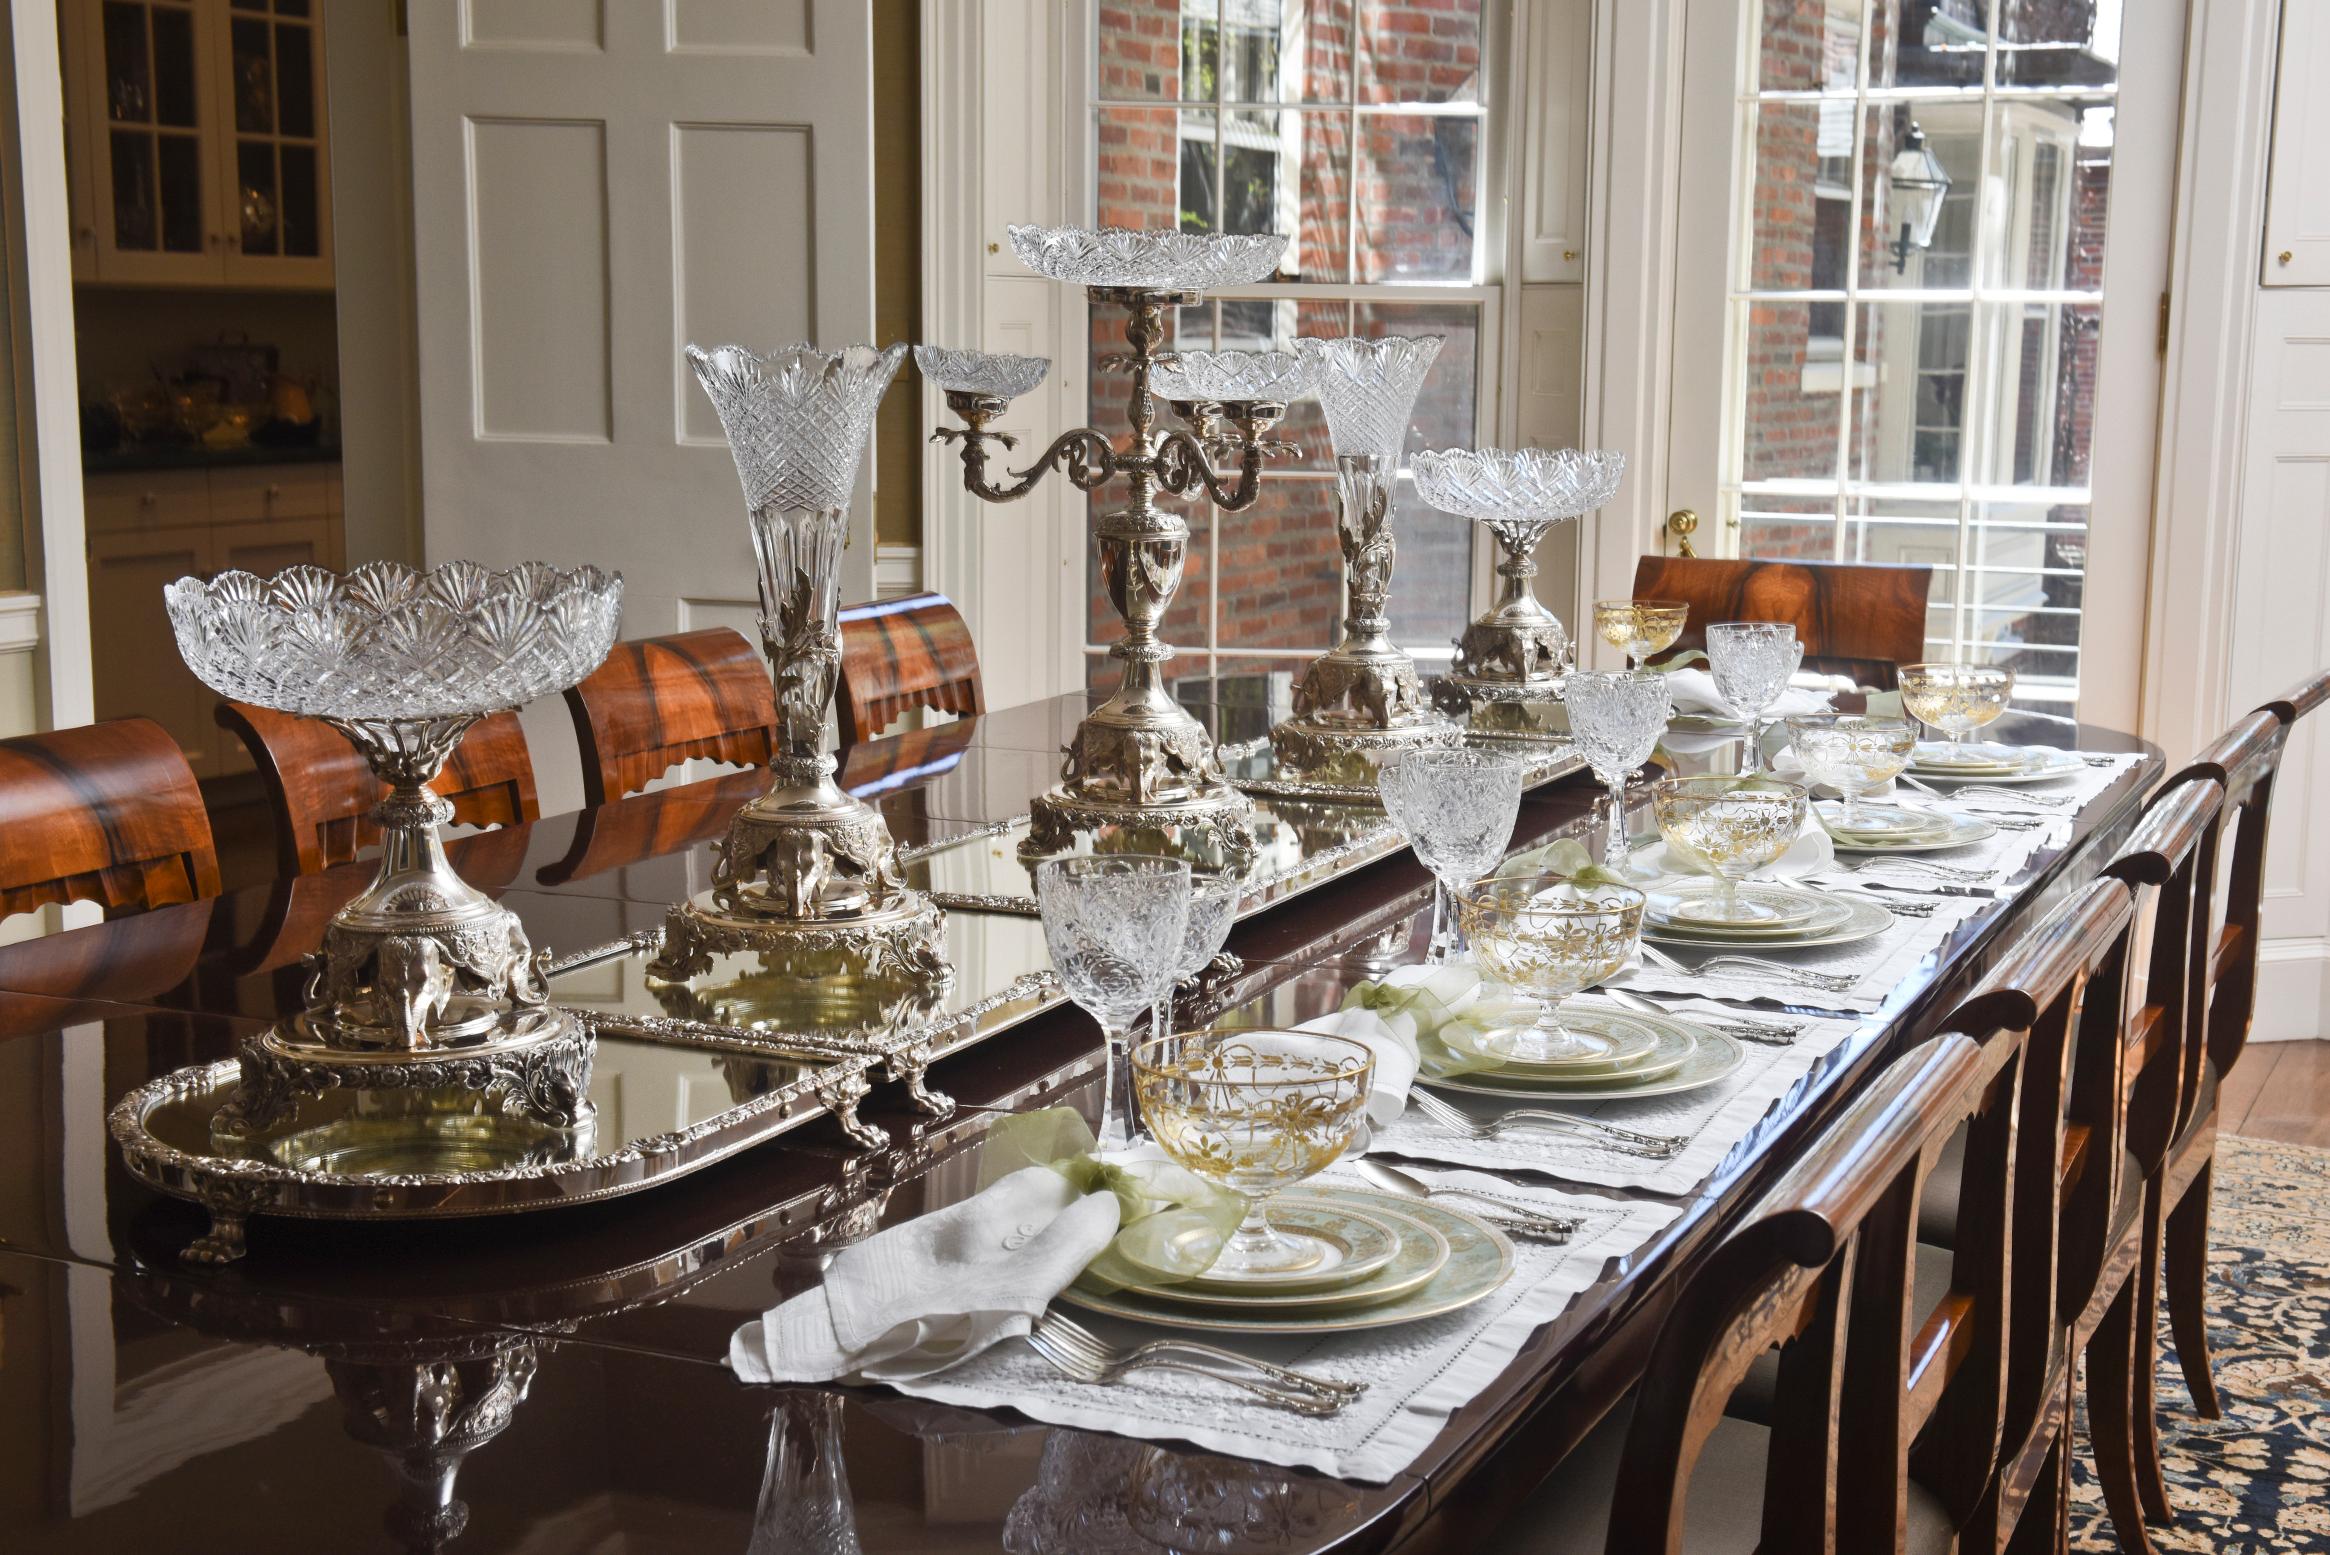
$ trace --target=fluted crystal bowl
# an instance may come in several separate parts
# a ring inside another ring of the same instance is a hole
[[[748,510],[768,505],[823,510],[847,507],[881,400],[908,351],[903,342],[882,349],[852,344],[829,353],[798,341],[763,354],[734,344],[706,350],[690,343],[684,352],[720,418],[739,474]]]
[[[1431,505],[1443,511],[1491,523],[1518,523],[1576,517],[1606,505],[1617,493],[1624,468],[1624,455],[1618,452],[1489,448],[1419,452],[1411,462],[1418,491]]]
[[[918,370],[935,387],[943,391],[963,392],[1012,400],[1036,388],[1046,375],[1051,362],[1044,358],[964,350],[917,344],[912,350]]]
[[[1279,234],[1207,234],[1168,229],[1085,228],[1011,225],[1006,233],[1018,258],[1040,276],[1074,285],[1170,291],[1203,290],[1253,284],[1272,274],[1289,239]]]
[[[1159,359],[1150,367],[1149,384],[1153,393],[1169,400],[1187,402],[1287,402],[1300,398],[1310,387],[1310,370],[1302,357],[1292,352],[1227,350],[1223,351],[1186,350]]]
[[[1405,441],[1417,394],[1443,344],[1443,336],[1300,338],[1295,344],[1311,369],[1311,384],[1323,408],[1336,455],[1396,459]]]
[[[308,565],[289,568],[269,579],[233,570],[211,579],[186,577],[165,588],[166,604],[182,656],[197,678],[222,696],[293,714],[357,721],[422,720],[482,715],[519,706],[576,683],[601,663],[618,634],[623,578],[593,567],[565,569],[532,562],[502,571],[458,560],[423,572],[395,563],[369,563],[341,574]]]

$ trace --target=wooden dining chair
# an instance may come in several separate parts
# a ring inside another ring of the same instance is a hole
[[[373,811],[387,791],[350,740],[323,722],[229,700],[216,705],[214,721],[240,738],[252,756],[274,814],[279,874],[308,874],[354,859],[381,835]],[[483,718],[468,731],[430,787],[452,804],[454,821],[475,826],[508,826],[537,819],[540,810],[530,752],[517,715],[505,712]]]
[[[911,708],[924,707],[969,718],[985,710],[975,643],[958,609],[943,595],[929,593],[845,607],[840,614],[842,661],[836,700],[840,740],[845,746],[876,736]]]
[[[1991,1481],[2005,1373],[2009,1218],[2022,1044],[1943,1034],[1879,1073],[1676,1293],[1631,1405],[1598,1427],[1487,1547],[1504,1555],[1642,1555],[1704,1550],[1937,1552],[1958,1547],[1959,1531],[1977,1515]],[[1918,1188],[1938,1153],[1961,1124],[1970,1131],[1969,1161],[1982,1163],[1964,1200],[1965,1245],[1954,1251],[1919,1247],[1914,1234]],[[1775,1347],[1779,1353],[1768,1425],[1726,1411],[1738,1384]]]
[[[110,911],[138,911],[217,895],[221,887],[211,828],[196,779],[175,739],[151,719],[127,718],[0,741],[0,919],[54,903],[96,899]]]
[[[1918,565],[1828,563],[1645,555],[1638,560],[1632,596],[1686,603],[1689,611],[1684,630],[1669,652],[1706,648],[1705,629],[1710,623],[1753,620],[1792,623],[1804,648],[1804,668],[1850,676],[1859,684],[1886,691],[1897,687],[1899,665],[1923,661],[1932,567]]]
[[[698,758],[744,766],[764,766],[773,758],[777,736],[774,688],[766,662],[739,631],[720,627],[663,637],[617,643],[599,668],[565,693],[580,747],[585,803],[594,806],[635,793],[685,761]]]

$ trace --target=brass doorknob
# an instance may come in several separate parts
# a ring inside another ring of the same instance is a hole
[[[2286,249],[2278,253],[2277,260],[2279,264],[2286,266],[2292,263],[2294,259],[2294,252]]]
[[[1699,515],[1693,510],[1685,508],[1671,512],[1666,521],[1666,528],[1676,541],[1676,554],[1685,558],[1694,558],[1696,554],[1691,537],[1699,525]]]

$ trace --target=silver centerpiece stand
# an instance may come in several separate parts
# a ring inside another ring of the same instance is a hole
[[[1441,683],[1442,698],[1451,708],[1480,710],[1486,705],[1547,703],[1559,700],[1572,644],[1563,622],[1534,595],[1535,549],[1551,526],[1596,510],[1616,495],[1625,459],[1617,452],[1486,448],[1419,453],[1413,462],[1419,493],[1435,507],[1485,525],[1500,545],[1499,594],[1489,610],[1471,623],[1460,637],[1451,673]]]
[[[838,584],[850,496],[878,406],[907,349],[852,346],[830,355],[796,343],[763,356],[737,346],[686,350],[696,375],[720,415],[744,490],[757,566],[761,634],[775,682],[779,737],[770,790],[738,811],[718,849],[710,903],[684,902],[670,908],[657,975],[680,980],[707,969],[716,954],[750,951],[769,955],[798,976],[892,977],[920,986],[947,982],[943,913],[902,881],[893,840],[877,809],[839,788],[824,735],[840,667]]]
[[[965,425],[933,434],[960,444],[965,488],[988,503],[1021,499],[1054,469],[1086,493],[1123,478],[1129,502],[1102,514],[1095,528],[1104,589],[1127,629],[1109,653],[1124,666],[1118,690],[1082,721],[1066,749],[1062,782],[1031,802],[1030,852],[1055,853],[1093,836],[1189,857],[1203,868],[1240,867],[1254,855],[1250,801],[1229,783],[1211,737],[1168,693],[1163,672],[1174,652],[1157,631],[1181,581],[1190,529],[1181,514],[1159,507],[1158,496],[1206,496],[1223,512],[1241,511],[1257,500],[1263,459],[1284,447],[1267,438],[1286,410],[1281,390],[1249,379],[1173,405],[1190,430],[1158,430],[1156,383],[1168,309],[1196,304],[1207,288],[1250,284],[1272,273],[1286,240],[1283,236],[1013,226],[1007,231],[1018,257],[1041,276],[1084,287],[1091,303],[1124,308],[1127,352],[1102,359],[1102,369],[1129,374],[1128,440],[1121,450],[1104,432],[1086,426],[1064,433],[1033,463],[998,486],[988,475],[989,444],[1013,448],[1012,437],[989,428],[1013,396],[1004,360],[967,352],[931,352],[923,367]],[[1235,457],[1235,483],[1216,475],[1211,461]]]
[[[281,1132],[302,1101],[336,1091],[358,1092],[369,1113],[433,1114],[453,1128],[587,1128],[592,1041],[578,1019],[547,1004],[544,967],[515,915],[461,879],[448,865],[437,831],[452,807],[427,786],[478,719],[571,686],[604,659],[620,623],[620,576],[529,564],[502,572],[460,561],[423,573],[392,563],[367,564],[344,575],[298,566],[267,580],[242,572],[179,580],[165,594],[180,651],[199,680],[223,696],[328,722],[351,740],[389,791],[376,811],[384,832],[378,872],[370,886],[330,920],[303,1010],[240,1046],[238,1089],[213,1120],[213,1135],[228,1144]]]
[[[1451,744],[1461,737],[1458,726],[1427,703],[1414,660],[1390,641],[1388,603],[1397,546],[1391,521],[1398,462],[1416,397],[1443,341],[1437,336],[1303,340],[1298,343],[1325,411],[1338,466],[1338,536],[1344,567],[1346,606],[1341,642],[1308,666],[1294,688],[1293,715],[1272,728],[1271,739],[1283,776],[1372,786],[1375,768],[1388,753],[1421,744]]]

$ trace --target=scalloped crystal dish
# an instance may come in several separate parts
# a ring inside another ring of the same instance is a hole
[[[720,417],[750,510],[773,503],[784,508],[823,510],[847,507],[879,404],[908,350],[903,342],[881,349],[853,344],[829,353],[799,341],[763,354],[733,344],[706,350],[690,344],[684,353]]]
[[[1148,230],[1011,225],[1006,231],[1016,255],[1032,270],[1044,277],[1074,285],[1174,291],[1200,290],[1253,284],[1272,274],[1289,239],[1279,234],[1206,234],[1167,229]]]
[[[981,352],[918,344],[912,348],[916,365],[926,380],[942,391],[963,392],[1012,400],[1034,389],[1047,374],[1051,362],[1045,358]]]
[[[1622,452],[1527,449],[1512,450],[1491,447],[1419,452],[1411,461],[1419,495],[1439,510],[1491,523],[1573,518],[1606,505],[1617,493],[1626,461]]]
[[[531,562],[503,571],[456,560],[424,572],[393,562],[367,563],[343,575],[312,566],[291,567],[269,579],[234,570],[207,581],[190,576],[165,587],[165,601],[182,656],[197,678],[220,695],[288,713],[354,721],[464,717],[513,708],[577,683],[605,658],[620,625],[623,578],[590,566],[567,569]]]
[[[1168,400],[1187,402],[1290,402],[1310,390],[1310,370],[1303,357],[1291,352],[1226,350],[1222,351],[1186,350],[1158,358],[1150,367],[1149,382],[1152,393]]]
[[[1396,459],[1405,442],[1413,407],[1423,381],[1442,347],[1443,336],[1419,336],[1299,338],[1296,347],[1311,367],[1311,382],[1324,410],[1336,455]]]

